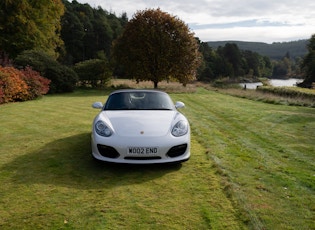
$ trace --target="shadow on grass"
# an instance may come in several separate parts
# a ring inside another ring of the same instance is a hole
[[[80,189],[88,189],[118,186],[141,183],[157,178],[178,170],[181,168],[181,164],[168,165],[136,165],[114,164],[105,163],[94,160],[91,154],[90,143],[90,133],[85,133],[73,136],[54,141],[35,151],[16,158],[12,161],[1,168],[2,171],[6,171],[7,175],[11,175],[12,179],[15,183],[33,184],[40,183],[56,185],[60,186],[73,187]]]

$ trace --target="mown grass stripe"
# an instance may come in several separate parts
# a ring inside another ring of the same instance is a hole
[[[287,220],[287,226],[298,228],[307,229],[312,226],[313,204],[309,206],[309,198],[314,195],[314,166],[315,118],[314,109],[273,105],[249,101],[241,98],[237,99],[212,92],[194,95],[180,95],[187,105],[185,113],[191,120],[193,132],[198,134],[197,138],[202,145],[206,146],[211,157],[228,177],[231,184],[235,186],[231,188],[240,205],[257,228],[264,225],[271,229],[282,228]],[[305,218],[292,218],[294,212],[301,213]],[[289,213],[290,217],[283,217],[283,213]],[[293,143],[297,143],[299,147],[294,147]],[[297,170],[288,172],[289,168]],[[272,211],[272,216],[268,215]]]

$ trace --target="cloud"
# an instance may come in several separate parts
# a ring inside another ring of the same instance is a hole
[[[221,28],[209,28],[199,29],[193,30],[198,37],[203,41],[221,41],[226,40],[249,41],[253,41],[271,43],[276,42],[293,41],[307,38],[306,39],[310,38],[310,31],[315,31],[315,27],[309,28],[311,27],[287,26],[266,26],[262,27],[243,27]]]
[[[201,40],[206,41],[214,37],[221,38],[215,40],[230,40],[239,38],[256,39],[253,41],[265,41],[272,42],[272,39],[287,41],[289,39],[302,38],[306,39],[311,37],[315,32],[315,0],[289,0],[285,1],[265,0],[253,0],[249,1],[239,0],[163,0],[119,0],[77,0],[82,3],[88,3],[93,7],[100,6],[107,11],[114,12],[118,16],[125,12],[130,19],[139,10],[144,10],[150,8],[158,8],[179,18],[189,25],[190,27]]]

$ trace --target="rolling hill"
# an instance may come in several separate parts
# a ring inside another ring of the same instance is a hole
[[[269,57],[270,59],[274,59],[278,60],[282,58],[288,53],[289,53],[290,57],[293,58],[302,57],[307,53],[307,49],[306,46],[308,42],[308,40],[304,39],[306,40],[302,40],[287,42],[278,42],[270,44],[265,43],[261,42],[256,42],[234,41],[219,41],[207,42],[209,46],[216,50],[218,46],[223,46],[227,43],[234,43],[242,50],[248,50],[259,53],[261,55]]]

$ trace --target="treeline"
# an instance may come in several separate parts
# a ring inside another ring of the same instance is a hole
[[[275,42],[271,44],[260,42],[233,41],[215,41],[207,42],[209,46],[213,48],[213,49],[217,49],[219,46],[223,46],[227,43],[234,43],[242,50],[248,50],[259,53],[261,55],[266,56],[273,60],[280,60],[288,53],[290,54],[291,58],[295,59],[298,57],[303,57],[305,56],[307,52],[307,48],[306,47],[309,41],[308,39],[304,39],[302,40],[286,42]]]
[[[280,42],[269,44],[258,42],[229,41],[207,42],[208,45],[215,50],[228,44],[236,44],[240,50],[246,51],[251,51],[270,58],[272,65],[272,73],[267,77],[276,78],[292,78],[290,77],[301,78],[302,76],[302,72],[300,67],[304,57],[307,53],[307,45],[309,42],[309,40],[301,40],[297,41],[287,42],[278,43]]]
[[[204,59],[203,65],[199,68],[198,80],[205,81],[212,81],[224,77],[228,77],[232,80],[239,80],[240,77],[245,78],[254,79],[252,78],[268,77],[272,75],[273,67],[271,60],[268,57],[259,55],[258,53],[247,50],[240,50],[236,44],[232,43],[226,43],[223,47],[219,46],[216,50],[212,49],[207,43],[200,43],[200,50],[203,55]]]

